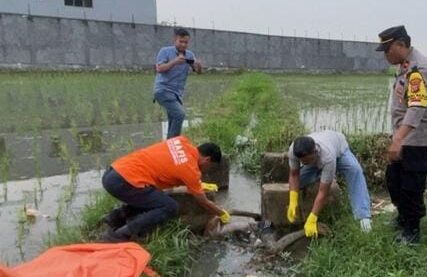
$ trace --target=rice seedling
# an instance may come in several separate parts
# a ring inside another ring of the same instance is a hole
[[[0,165],[1,179],[3,186],[3,197],[5,202],[7,201],[8,197],[8,189],[7,184],[9,176],[9,171],[11,163],[11,160],[10,155],[6,151],[0,158]]]

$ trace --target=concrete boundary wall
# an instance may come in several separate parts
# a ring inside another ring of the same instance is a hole
[[[108,69],[152,69],[159,48],[172,44],[173,27],[167,26],[123,23],[10,14],[2,13],[0,17],[0,67],[7,68],[81,69],[103,68]],[[263,35],[248,33],[189,28],[192,36],[191,48],[206,66],[217,68],[241,68],[259,70],[293,71],[298,70],[321,71],[381,71],[386,69],[387,65],[381,53],[375,52],[375,43]]]

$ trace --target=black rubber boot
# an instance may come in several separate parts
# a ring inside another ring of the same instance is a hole
[[[394,229],[392,230],[399,231],[403,231],[405,223],[405,221],[400,216],[396,216],[395,218],[390,221],[390,226]]]
[[[127,225],[125,225],[116,230],[110,229],[105,232],[102,236],[101,240],[104,242],[114,243],[125,242],[130,241],[131,237],[131,233]]]
[[[128,209],[126,205],[125,205],[121,207],[113,210],[108,214],[103,217],[101,221],[106,224],[110,227],[114,229],[120,228],[126,224],[127,214],[127,209]]]
[[[412,229],[405,228],[401,233],[396,236],[395,241],[395,242],[399,243],[403,245],[409,245],[407,246],[415,245],[420,243],[420,228]]]

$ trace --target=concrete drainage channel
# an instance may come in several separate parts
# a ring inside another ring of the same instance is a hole
[[[200,246],[191,270],[191,276],[270,276],[288,276],[294,272],[289,269],[305,256],[309,242],[298,228],[300,228],[311,208],[311,204],[316,194],[316,188],[307,189],[301,194],[302,200],[307,205],[301,205],[299,226],[295,227],[285,220],[284,213],[288,202],[289,188],[287,182],[289,172],[287,158],[281,153],[266,153],[262,160],[261,183],[252,177],[232,169],[228,175],[228,160],[221,166],[216,176],[210,176],[209,181],[219,183],[222,190],[218,193],[208,195],[229,211],[237,210],[255,214],[260,213],[261,219],[255,221],[246,217],[234,216],[232,222],[224,227],[230,232],[225,231],[214,239],[208,238],[203,241]],[[176,190],[171,193],[180,204],[181,208],[180,212],[183,219],[195,232],[199,233],[205,228],[209,228],[209,221],[213,218],[202,211],[192,199],[181,190]],[[334,184],[330,201],[338,201],[340,192],[339,188]],[[323,234],[328,235],[329,231],[326,225],[323,229]],[[270,220],[273,224],[274,228],[268,226]],[[229,183],[224,178],[229,175]]]

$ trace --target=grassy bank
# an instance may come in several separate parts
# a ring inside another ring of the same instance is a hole
[[[212,103],[212,108],[205,112],[202,124],[188,130],[188,135],[198,142],[209,140],[220,144],[224,152],[228,153],[249,172],[256,173],[259,168],[260,155],[266,151],[277,151],[286,148],[295,136],[302,133],[304,129],[298,118],[298,112],[292,102],[286,104],[283,98],[279,93],[275,83],[271,77],[265,74],[253,74],[244,75],[227,91]]]
[[[334,237],[320,239],[311,243],[309,254],[302,263],[300,267],[300,276],[309,276],[315,277],[319,276],[344,277],[382,277],[386,276],[395,277],[414,276],[419,277],[427,275],[427,249],[425,245],[426,240],[423,239],[420,245],[415,247],[403,246],[393,242],[395,233],[389,224],[394,215],[386,214],[374,217],[373,231],[368,234],[362,233],[358,224],[353,218],[349,207],[334,208],[334,214],[339,216],[332,219],[323,213],[321,219],[330,225],[334,233]],[[427,235],[427,229],[424,223],[422,227],[422,233],[425,238]]]
[[[190,239],[191,233],[179,220],[175,220],[158,229],[141,243],[144,248],[149,251],[152,256],[150,264],[161,276],[183,276],[189,272],[192,258],[191,257]],[[55,234],[49,234],[45,241],[46,247],[76,243],[93,242],[98,241],[103,230],[100,221],[102,217],[118,205],[117,201],[105,192],[95,192],[92,196],[91,200],[79,214],[79,220],[73,218],[70,220],[63,218],[57,226],[57,230]]]
[[[269,76],[261,74],[251,74],[245,76],[232,88],[213,104],[214,108],[207,113],[203,124],[191,130],[190,135],[202,140],[207,138],[220,143],[226,151],[233,154],[237,161],[244,161],[244,167],[256,173],[260,153],[273,150],[285,152],[292,139],[305,132],[299,120],[295,95],[281,97],[277,89],[275,79]],[[335,234],[333,238],[321,239],[312,242],[308,256],[304,260],[297,268],[298,275],[303,276],[423,276],[427,275],[426,256],[426,249],[421,246],[413,248],[399,245],[393,243],[395,233],[388,224],[393,215],[382,215],[375,218],[373,230],[370,234],[361,233],[358,223],[353,218],[348,203],[342,207],[331,207],[321,215],[321,220],[329,224]],[[386,165],[385,154],[389,141],[388,134],[367,134],[359,131],[354,134],[346,134],[351,148],[358,158],[364,168],[368,183],[371,191],[382,191],[384,187],[384,170]],[[386,85],[388,76],[375,76],[369,78],[373,83],[377,77],[381,80],[382,86]],[[330,100],[318,98],[308,101],[313,105],[326,103]],[[379,105],[387,105],[387,98],[382,95],[376,100]],[[242,144],[236,143],[236,138],[240,135],[249,138]],[[423,234],[427,233],[427,229],[423,227]]]

